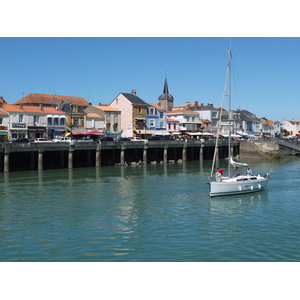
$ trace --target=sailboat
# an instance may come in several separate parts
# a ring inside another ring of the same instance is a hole
[[[233,172],[234,169],[244,167],[250,167],[245,163],[235,162],[231,155],[231,123],[232,119],[231,106],[231,65],[232,53],[231,49],[227,49],[228,53],[227,79],[228,97],[228,114],[229,112],[228,121],[228,175],[223,177],[223,170],[219,169],[215,174],[215,178],[213,180],[213,175],[215,168],[215,163],[217,151],[220,127],[219,127],[216,141],[215,150],[211,172],[208,184],[209,184],[209,194],[211,197],[229,195],[241,194],[255,192],[263,190],[267,186],[268,180],[270,177],[270,172],[262,176],[260,174],[256,175],[252,175],[252,172],[245,173],[245,175],[240,174],[234,175]],[[221,122],[221,114],[220,116],[220,120]],[[222,109],[221,112],[222,115]]]

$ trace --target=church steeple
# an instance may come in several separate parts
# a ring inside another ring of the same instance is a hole
[[[164,87],[163,94],[169,94],[168,88],[167,77],[165,77]]]
[[[173,109],[173,103],[174,99],[172,95],[169,94],[167,79],[167,77],[165,77],[163,93],[159,96],[158,101],[161,107],[167,108],[165,109],[168,111],[172,111]]]

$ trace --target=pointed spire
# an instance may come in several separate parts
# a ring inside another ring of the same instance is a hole
[[[167,77],[165,77],[164,87],[163,94],[167,94],[168,95],[169,94],[167,81]]]

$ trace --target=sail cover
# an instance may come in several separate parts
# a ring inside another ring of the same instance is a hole
[[[248,167],[249,165],[245,163],[241,163],[233,161],[233,160],[230,156],[230,163],[234,168],[239,167]]]

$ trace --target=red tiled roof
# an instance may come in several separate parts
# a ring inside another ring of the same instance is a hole
[[[5,111],[10,112],[23,112],[21,113],[27,112],[36,113],[55,114],[64,114],[64,112],[59,111],[54,107],[43,107],[41,111],[41,108],[38,106],[26,106],[20,107],[20,105],[10,104],[3,104],[1,108],[2,109]]]
[[[80,97],[69,96],[57,95],[43,94],[31,93],[26,96],[20,100],[15,103],[16,104],[20,104],[24,103],[31,104],[49,104],[53,105],[58,104],[62,102],[70,102],[80,106],[88,106],[89,104],[84,98]]]
[[[169,122],[179,122],[181,121],[177,120],[171,118],[167,118],[165,119]]]
[[[59,111],[54,107],[43,107],[42,109],[38,106],[23,106],[23,110],[26,112],[39,113],[56,114],[66,114],[63,112]]]
[[[104,118],[102,116],[96,113],[88,113],[87,112],[86,117],[97,118]]]
[[[104,111],[120,112],[121,111],[117,109],[107,105],[93,105],[93,107],[95,107]]]
[[[3,103],[2,107],[1,108],[6,111],[11,112],[25,112],[23,111],[25,110],[21,109],[20,108],[18,105],[10,104]]]
[[[266,120],[261,123],[263,124],[268,124],[269,126],[273,126],[274,124],[275,122],[276,124],[276,121]]]
[[[0,115],[8,115],[8,113],[1,111],[0,110]]]
[[[158,109],[166,110],[165,109],[165,108],[157,104],[151,103],[147,103],[150,105]]]

